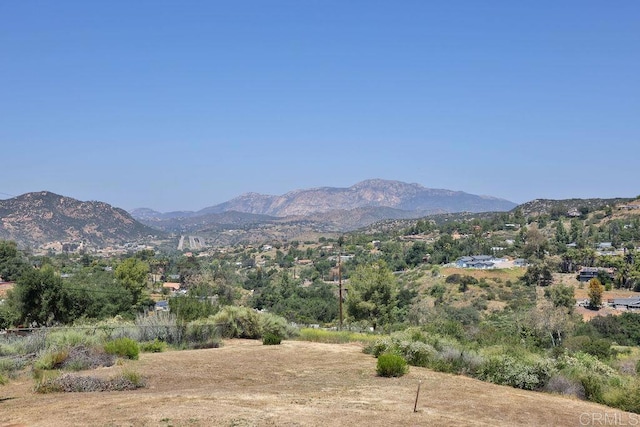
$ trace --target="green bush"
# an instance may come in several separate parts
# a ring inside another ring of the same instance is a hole
[[[615,407],[628,412],[640,413],[640,385],[636,379],[635,381],[631,381],[621,387],[609,387],[603,394],[603,403],[609,406]]]
[[[290,325],[286,319],[280,316],[270,313],[261,313],[259,316],[259,321],[260,331],[263,337],[267,334],[273,334],[285,339],[294,337],[299,334],[298,329]]]
[[[129,338],[124,337],[122,338],[118,338],[112,341],[110,341],[104,344],[104,349],[107,354],[112,354],[117,356],[124,357],[129,359],[138,360],[140,348],[137,342]]]
[[[42,355],[36,360],[34,364],[34,368],[42,370],[47,370],[56,369],[62,366],[62,365],[67,359],[69,355],[68,349],[64,349],[60,350],[56,349],[50,349]]]
[[[224,306],[213,318],[214,322],[218,325],[221,336],[225,338],[243,338],[256,339],[260,338],[261,334],[260,322],[258,313],[252,309],[246,307],[230,306]]]
[[[165,350],[167,346],[165,342],[161,341],[156,338],[155,340],[151,341],[140,343],[140,349],[144,352],[157,353],[165,351]]]
[[[407,363],[404,358],[398,355],[390,353],[386,353],[379,356],[377,362],[376,371],[379,376],[386,377],[398,377],[402,376],[408,372],[408,367]]]
[[[437,353],[435,349],[431,345],[418,341],[401,341],[398,346],[398,350],[408,364],[414,366],[427,367],[432,360],[436,357]]]
[[[510,386],[527,390],[536,390],[545,386],[551,376],[554,372],[553,364],[549,361],[545,360],[530,362],[519,360],[507,355],[491,357],[480,366],[477,374],[479,379],[497,384]]]
[[[6,377],[1,373],[0,374],[0,385],[4,385],[8,383],[8,378]]]
[[[278,335],[271,333],[266,333],[263,337],[263,345],[277,345],[281,344],[282,338]]]
[[[604,403],[603,394],[603,384],[601,376],[590,374],[584,374],[579,379],[581,384],[583,388],[586,399],[595,402],[600,403]]]

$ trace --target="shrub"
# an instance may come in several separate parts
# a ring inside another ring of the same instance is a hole
[[[15,373],[23,368],[26,362],[22,359],[10,358],[0,358],[0,374],[7,375],[10,377],[14,375]]]
[[[367,354],[370,354],[377,358],[381,355],[385,353],[391,352],[394,348],[394,344],[391,338],[379,338],[364,347],[363,352]]]
[[[62,348],[66,348],[80,346],[91,346],[99,344],[98,339],[99,339],[98,335],[94,334],[92,329],[60,328],[48,333],[46,337],[46,342],[48,347]]]
[[[213,318],[208,318],[206,319],[201,319],[190,322],[187,325],[185,335],[185,340],[190,348],[217,348],[220,344],[220,327]]]
[[[610,387],[603,395],[604,404],[627,411],[636,413],[640,413],[640,384],[636,381],[632,381],[622,387]]]
[[[244,338],[255,339],[259,338],[261,334],[260,329],[259,316],[257,312],[252,309],[246,307],[230,306],[224,306],[213,318],[214,322],[217,323],[220,329],[221,336],[225,338]]]
[[[551,376],[553,372],[553,366],[550,361],[544,360],[533,362],[528,362],[516,359],[507,355],[495,356],[488,359],[479,367],[478,374],[479,379],[502,385],[507,385],[518,388],[529,390],[535,390],[544,387]]]
[[[43,370],[47,370],[56,369],[62,366],[68,357],[69,353],[68,349],[59,350],[55,349],[51,349],[42,355],[36,360],[34,364],[34,368]]]
[[[585,389],[580,381],[572,379],[560,374],[556,374],[551,377],[543,389],[546,392],[572,396],[576,397],[580,399],[585,399]]]
[[[112,341],[105,343],[104,347],[105,353],[136,360],[137,360],[139,355],[139,347],[137,342],[129,338],[124,337],[122,338],[118,338]]]
[[[166,343],[162,341],[161,341],[156,338],[153,341],[149,341],[141,343],[140,346],[141,351],[146,352],[157,353],[165,351],[166,347]]]
[[[603,377],[609,379],[617,375],[615,370],[601,361],[596,357],[590,354],[578,352],[570,356],[565,356],[557,360],[558,369],[564,370],[572,374],[572,376],[577,377],[587,373]]]
[[[263,345],[277,345],[281,344],[281,342],[282,338],[278,335],[271,333],[266,333],[263,337]]]
[[[112,366],[115,362],[115,358],[112,354],[108,354],[96,347],[90,348],[79,346],[68,350],[67,358],[61,363],[60,368],[77,371],[81,370],[92,369],[103,366]]]
[[[402,376],[408,372],[408,367],[407,363],[404,358],[395,354],[390,353],[386,353],[379,356],[377,362],[376,371],[379,376],[386,377],[398,377]]]
[[[36,384],[35,391],[39,393],[64,392],[85,392],[108,391],[116,391],[133,390],[146,386],[145,381],[139,374],[132,372],[123,372],[122,374],[113,378],[107,380],[91,376],[78,376],[70,374],[65,374],[54,378],[44,379]]]
[[[452,284],[459,284],[461,280],[462,276],[463,275],[458,274],[457,272],[446,277],[445,282],[445,283]]]
[[[398,349],[400,353],[405,359],[409,365],[416,366],[425,367],[429,366],[430,362],[436,357],[437,352],[431,345],[418,341],[412,341],[408,342],[404,341]]]
[[[603,398],[603,387],[602,378],[596,375],[590,374],[584,374],[579,379],[584,390],[585,398],[588,400],[593,401],[599,403],[604,403]]]
[[[439,351],[437,356],[428,367],[441,372],[475,375],[478,371],[484,362],[484,359],[476,353],[460,349],[450,346],[445,346]]]
[[[138,331],[136,337],[129,338],[135,338],[139,341],[146,342],[157,340],[176,345],[182,342],[185,331],[185,324],[179,321],[175,314],[167,312],[159,312],[152,316],[146,315],[138,315],[135,321],[135,325]]]
[[[285,339],[293,337],[299,334],[298,329],[290,325],[288,321],[284,318],[271,313],[263,313],[259,315],[260,334],[264,337],[265,334],[273,334]]]
[[[8,383],[8,378],[6,377],[1,373],[0,374],[0,385],[4,385]]]
[[[19,355],[25,355],[34,354],[46,348],[46,333],[39,330],[25,336],[0,335],[0,356]]]

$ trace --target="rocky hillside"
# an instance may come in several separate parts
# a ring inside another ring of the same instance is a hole
[[[630,200],[629,198],[613,198],[609,199],[594,198],[590,199],[564,199],[560,200],[544,199],[536,199],[517,206],[524,216],[552,215],[554,214],[562,216],[566,215],[571,211],[583,214],[596,210],[603,209],[608,206],[612,207]]]
[[[102,202],[90,201],[86,202],[44,191],[29,193],[10,199],[0,201],[0,238],[15,241],[24,246],[32,247],[51,242],[82,242],[98,247],[134,241],[149,235],[157,235],[159,232],[139,223],[126,211]]]
[[[312,228],[339,231],[353,230],[384,219],[393,219],[416,218],[439,213],[462,212],[506,211],[515,208],[515,204],[506,200],[485,196],[479,196],[457,191],[425,188],[423,185],[377,179],[364,181],[347,188],[323,187],[319,188],[295,190],[280,196],[273,196],[254,193],[247,193],[224,203],[193,212],[182,211],[163,213],[144,208],[131,211],[134,217],[147,225],[169,231],[194,231],[205,228],[214,229],[227,228],[231,224],[242,224],[245,229],[248,222],[257,223],[271,222],[277,218],[284,218],[296,221],[304,219],[313,223]]]
[[[424,187],[419,184],[409,184],[404,182],[370,179],[346,188],[324,187],[301,190],[295,190],[280,196],[273,196],[255,193],[247,193],[226,202],[194,212],[183,211],[163,213],[143,208],[130,212],[136,219],[148,221],[158,221],[176,218],[189,218],[226,212],[237,212],[276,217],[311,216],[337,211],[342,212],[365,208],[370,216],[380,219],[393,210],[394,217],[417,217],[435,213],[464,212],[508,211],[517,205],[507,200],[486,196],[478,196],[460,191],[442,190]],[[371,208],[385,208],[378,212]]]
[[[484,196],[479,196],[457,191],[427,188],[419,184],[412,184],[396,181],[375,179],[364,181],[347,188],[325,187],[292,191],[280,196],[271,196],[252,193],[245,194],[222,204],[203,209],[201,213],[213,213],[233,210],[234,211],[269,215],[281,217],[297,215],[307,215],[338,210],[349,210],[366,207],[384,207],[407,211],[450,212],[468,211],[473,212],[496,211],[508,211],[517,205],[507,200]]]

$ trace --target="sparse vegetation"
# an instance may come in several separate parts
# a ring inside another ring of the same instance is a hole
[[[145,387],[146,381],[138,374],[133,371],[125,371],[120,375],[106,380],[98,377],[90,376],[83,376],[66,373],[57,377],[45,379],[36,385],[35,390],[38,393],[73,392],[93,392],[134,390],[140,388]]]

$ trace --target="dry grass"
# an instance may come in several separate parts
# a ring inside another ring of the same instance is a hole
[[[526,268],[519,268],[521,267],[506,269],[467,269],[451,267],[449,268],[441,268],[441,275],[448,276],[454,274],[458,274],[471,276],[478,280],[483,278],[488,280],[491,279],[498,279],[504,282],[508,280],[515,282],[526,273]]]
[[[448,426],[472,425],[499,426],[533,425],[537,426],[582,425],[591,414],[617,414],[619,420],[629,420],[629,415],[613,409],[569,398],[493,385],[464,377],[433,372],[423,368],[412,367],[406,376],[399,378],[382,378],[375,375],[376,359],[361,352],[361,346],[354,344],[323,344],[288,340],[277,346],[264,346],[258,341],[233,340],[218,349],[143,354],[139,361],[126,362],[148,380],[148,388],[125,392],[63,393],[40,395],[33,393],[33,379],[23,378],[0,388],[0,425],[22,423],[32,426],[312,426],[387,426],[426,425]],[[118,367],[98,369],[90,374],[110,377]],[[417,413],[412,412],[419,380],[422,384]]]

